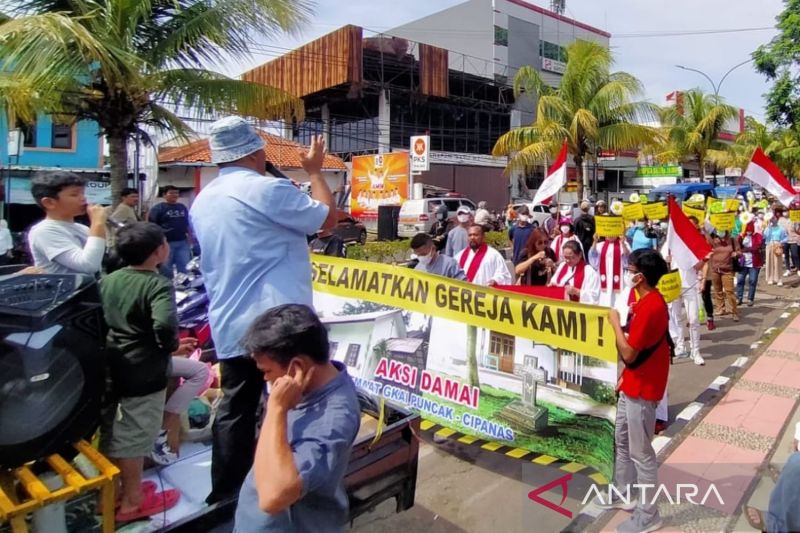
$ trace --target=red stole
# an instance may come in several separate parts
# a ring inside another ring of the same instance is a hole
[[[572,286],[581,290],[584,279],[585,269],[585,261],[581,260],[575,267],[574,275],[571,280],[572,282]],[[556,286],[565,286],[561,284],[571,281],[565,278],[570,268],[565,262],[556,279]],[[569,298],[573,301],[579,301],[579,298],[574,295]]]
[[[488,247],[484,242],[477,250],[468,270],[465,273],[468,281],[472,283],[486,254]],[[463,272],[468,257],[471,250],[469,247],[464,250],[459,261],[459,265]]]
[[[612,286],[614,291],[620,291],[621,253],[621,242],[618,240],[613,243],[614,246],[613,251],[614,254],[613,259]],[[604,290],[608,288],[608,274],[606,270],[606,254],[610,243],[607,239],[603,244],[599,264],[601,287]]]

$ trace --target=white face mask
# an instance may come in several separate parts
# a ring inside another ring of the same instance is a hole
[[[638,274],[639,273],[635,273],[627,272],[625,274],[625,284],[632,288],[635,286],[635,279]]]
[[[432,261],[433,257],[433,253],[428,253],[430,254],[419,256],[417,257],[420,264],[424,266],[428,266]]]
[[[645,223],[643,222],[637,222],[636,225],[636,227],[640,229],[644,229],[645,227]]]
[[[566,234],[570,232],[570,226],[562,226],[561,225],[560,230],[562,234]]]
[[[469,221],[469,215],[465,214],[461,214],[457,215],[457,220],[461,223],[465,223]]]
[[[550,214],[552,215],[556,215],[557,213],[557,209],[554,208],[550,210]]]
[[[530,221],[528,216],[523,215],[518,217],[518,220],[523,223],[527,223]]]

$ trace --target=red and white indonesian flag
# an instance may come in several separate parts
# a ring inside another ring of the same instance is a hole
[[[761,186],[778,199],[784,206],[788,207],[794,198],[796,193],[787,179],[778,168],[763,151],[759,146],[755,151],[749,164],[744,174],[748,179]]]
[[[561,189],[565,185],[567,177],[567,167],[566,163],[567,153],[567,143],[564,142],[557,158],[550,167],[546,178],[535,194],[533,201],[533,205],[548,204],[551,198],[555,196]]]
[[[674,263],[679,269],[687,271],[692,269],[700,262],[706,258],[712,249],[704,237],[683,212],[673,197],[669,197],[669,214],[670,222],[666,242],[667,248]]]

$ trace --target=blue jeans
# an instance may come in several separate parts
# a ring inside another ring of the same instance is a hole
[[[173,265],[180,273],[186,273],[186,265],[191,259],[191,252],[190,247],[187,241],[172,241],[168,242],[170,250],[169,258],[159,267],[162,274],[170,279],[173,279]]]
[[[742,267],[742,270],[737,275],[737,283],[736,292],[738,301],[742,301],[744,293],[745,279],[749,276],[749,285],[748,298],[750,302],[754,301],[755,294],[760,270],[760,268],[746,267]]]

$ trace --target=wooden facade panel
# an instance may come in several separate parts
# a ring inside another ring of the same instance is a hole
[[[241,79],[278,88],[300,97],[343,84],[360,82],[362,78],[362,28],[356,26],[348,25],[243,74]]]
[[[420,90],[422,94],[432,96],[445,98],[449,96],[449,65],[448,50],[425,44],[419,44],[419,62]]]

